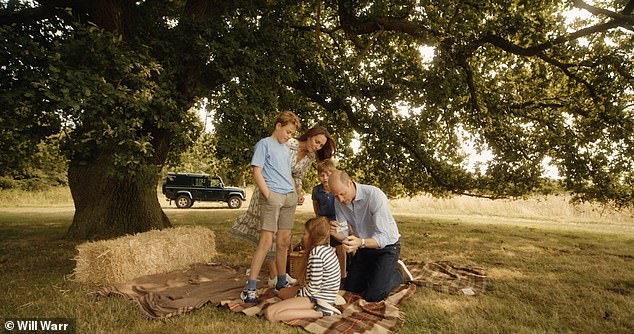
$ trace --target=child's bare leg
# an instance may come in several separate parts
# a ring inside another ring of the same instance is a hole
[[[276,260],[266,260],[268,269],[269,271],[269,278],[271,279],[276,278],[278,271],[277,272],[277,267],[275,261]]]
[[[277,266],[277,275],[286,275],[286,267],[288,248],[290,241],[290,230],[278,230],[276,237],[277,241],[276,242],[276,252],[275,263]]]
[[[262,230],[260,232],[260,236],[258,245],[252,259],[251,264],[249,278],[251,280],[257,280],[258,276],[267,253],[271,247],[273,232],[269,231]]]
[[[266,318],[270,321],[287,321],[302,318],[318,318],[322,317],[322,312],[316,311],[314,309],[314,303],[312,303],[308,297],[294,297],[296,298],[287,299],[269,306],[265,311]]]
[[[268,254],[267,255],[266,260],[269,271],[269,279],[275,279],[278,273],[277,267],[275,262],[275,258],[274,254],[276,245],[276,232],[273,237],[273,241]],[[273,256],[270,255],[273,254]]]

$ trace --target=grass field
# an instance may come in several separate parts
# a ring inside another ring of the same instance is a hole
[[[448,295],[422,288],[402,306],[406,318],[397,332],[404,333],[634,333],[634,220],[630,213],[619,214],[594,210],[590,207],[573,209],[561,198],[535,199],[516,202],[493,202],[471,199],[438,200],[422,197],[418,199],[393,201],[392,206],[402,237],[402,257],[409,260],[428,261],[448,260],[461,265],[476,265],[486,269],[490,277],[490,289],[486,294],[470,297]],[[1,317],[62,317],[75,319],[80,333],[302,333],[302,330],[234,314],[224,309],[208,306],[190,314],[162,321],[146,320],[134,304],[117,298],[92,299],[85,296],[95,287],[75,283],[67,278],[74,268],[75,243],[62,238],[72,219],[74,207],[61,190],[58,194],[25,194],[0,192],[0,200],[6,199],[0,210],[0,287],[0,313]],[[246,209],[230,210],[223,204],[197,204],[193,209],[179,210],[162,203],[174,226],[191,225],[207,226],[215,231],[219,255],[215,260],[237,266],[248,266],[252,249],[228,236],[227,232],[234,218]],[[296,229],[310,214],[308,203],[297,212]],[[12,198],[22,202],[9,203]]]

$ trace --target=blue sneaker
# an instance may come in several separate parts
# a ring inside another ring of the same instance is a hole
[[[252,289],[245,289],[241,292],[240,296],[241,300],[245,303],[257,303],[257,297],[256,290]]]
[[[292,285],[291,283],[287,281],[285,285],[277,287],[279,286],[276,285],[275,290],[276,294],[277,292],[278,294],[281,289],[291,287]]]

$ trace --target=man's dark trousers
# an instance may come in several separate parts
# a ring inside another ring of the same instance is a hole
[[[400,242],[379,249],[359,248],[356,253],[352,258],[348,271],[348,275],[344,284],[344,290],[357,293],[363,296],[366,301],[373,302],[384,300],[388,296],[391,291],[402,283],[402,275],[397,269],[396,265],[400,255]]]

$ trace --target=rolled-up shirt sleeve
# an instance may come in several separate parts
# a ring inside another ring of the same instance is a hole
[[[396,243],[399,237],[398,230],[392,214],[390,213],[389,204],[387,197],[383,192],[375,192],[375,196],[371,196],[369,202],[369,207],[371,210],[371,218],[373,221],[373,225],[375,229],[372,234],[371,237],[377,241],[379,248],[382,248],[388,245]]]

